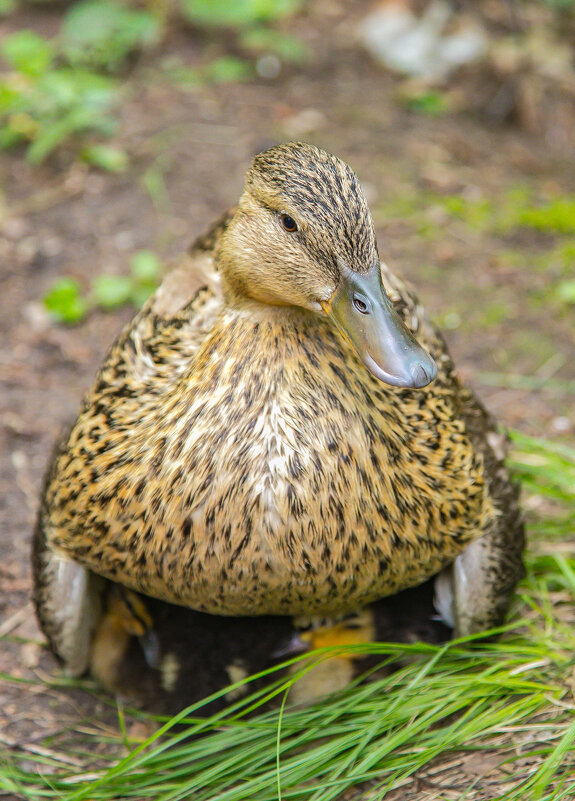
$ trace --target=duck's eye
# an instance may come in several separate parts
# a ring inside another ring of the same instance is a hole
[[[298,230],[298,227],[294,219],[290,216],[286,214],[281,214],[281,220],[282,224],[286,231],[292,233]]]
[[[359,296],[354,296],[353,303],[356,309],[362,314],[369,314],[369,310],[367,305]]]

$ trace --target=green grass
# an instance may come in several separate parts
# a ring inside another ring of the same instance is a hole
[[[112,310],[129,303],[139,309],[157,288],[162,268],[161,262],[153,252],[143,250],[135,253],[130,262],[130,275],[97,275],[92,279],[90,293],[84,294],[80,285],[76,280],[68,276],[57,279],[43,299],[44,305],[51,317],[58,322],[72,324],[80,322],[91,309],[98,308],[106,310]]]
[[[355,684],[322,702],[306,708],[289,707],[289,688],[298,676],[273,680],[269,687],[207,719],[198,718],[202,703],[166,723],[146,742],[131,745],[123,727],[108,743],[118,755],[128,743],[129,751],[125,758],[109,757],[94,771],[94,758],[74,749],[58,751],[57,737],[46,754],[13,753],[0,769],[0,790],[24,799],[136,799],[214,801],[301,799],[319,801],[341,798],[347,789],[359,787],[357,798],[384,799],[392,788],[402,787],[407,799],[415,772],[433,766],[435,780],[441,782],[443,759],[494,753],[501,766],[500,780],[476,797],[471,780],[448,798],[489,798],[495,801],[559,801],[575,795],[575,629],[572,609],[575,598],[575,450],[562,444],[545,442],[515,432],[512,465],[522,480],[526,495],[539,501],[526,506],[539,512],[529,512],[530,549],[526,558],[527,576],[520,586],[510,619],[496,642],[470,637],[443,646],[378,644],[350,647],[355,652],[380,654],[382,662],[397,663],[397,671],[383,678],[373,674],[369,682]],[[274,695],[282,708],[246,717]],[[83,768],[63,766],[61,758],[73,756]],[[173,732],[173,723],[185,719],[185,729]],[[331,649],[316,652],[317,659],[327,659]],[[300,672],[311,669],[308,662],[300,662]]]
[[[411,192],[383,203],[374,209],[376,221],[386,222],[391,219],[409,217],[417,230],[437,227],[433,216],[437,207],[442,208],[448,220],[462,222],[468,231],[486,232],[496,236],[503,236],[522,230],[533,230],[549,235],[567,236],[575,231],[575,197],[567,193],[550,199],[539,197],[531,184],[525,183],[513,187],[499,194],[473,199],[463,197],[459,194],[438,192],[425,187],[412,188]],[[567,239],[564,245],[572,255],[573,243]],[[431,213],[432,219],[427,219]]]

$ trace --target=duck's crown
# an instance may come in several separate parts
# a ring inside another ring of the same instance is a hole
[[[338,261],[354,272],[366,273],[377,259],[377,248],[371,215],[357,176],[347,163],[321,148],[302,142],[282,144],[262,152],[255,157],[246,177],[246,190],[279,214],[288,208],[294,220],[307,240],[306,244],[316,252],[316,256],[337,282],[341,274]]]

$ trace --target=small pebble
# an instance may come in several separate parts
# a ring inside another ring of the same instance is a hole
[[[375,204],[379,199],[379,194],[378,189],[376,185],[370,182],[366,182],[362,181],[361,185],[368,204]]]
[[[17,471],[22,471],[27,469],[28,465],[28,460],[26,455],[23,451],[19,450],[14,450],[11,455],[11,460],[14,467]]]
[[[125,231],[121,231],[114,236],[114,242],[119,251],[126,251],[134,249],[135,244],[133,232],[126,230]]]
[[[454,330],[458,328],[461,324],[461,317],[456,311],[446,313],[443,319],[443,326],[450,330]]]
[[[90,194],[102,194],[106,186],[106,181],[104,177],[100,175],[95,174],[91,174],[86,177],[85,184],[85,191]]]
[[[44,305],[37,301],[31,301],[23,305],[21,312],[22,316],[31,329],[36,332],[44,332],[54,324]]]
[[[288,136],[297,137],[303,136],[322,127],[326,121],[326,119],[322,112],[314,108],[307,108],[287,118],[283,122],[283,127],[285,132]]]
[[[569,418],[565,416],[560,416],[555,418],[551,422],[551,427],[554,432],[559,433],[566,433],[572,430],[574,426],[573,421]]]
[[[28,227],[27,223],[23,218],[15,217],[9,217],[3,221],[2,226],[1,226],[3,235],[8,239],[14,241],[19,241],[27,233]]]
[[[63,249],[63,243],[61,239],[55,236],[51,236],[42,240],[41,245],[43,252],[49,257],[54,257],[60,255]]]
[[[265,54],[258,58],[256,64],[256,70],[259,76],[265,79],[274,79],[278,77],[281,71],[281,63],[278,57],[272,54]]]
[[[34,642],[24,644],[21,650],[21,660],[24,666],[30,669],[36,668],[39,663],[42,650],[40,646]]]
[[[27,264],[31,262],[37,254],[39,250],[39,243],[37,238],[33,236],[28,236],[21,240],[16,247],[16,253],[17,259],[20,264]]]

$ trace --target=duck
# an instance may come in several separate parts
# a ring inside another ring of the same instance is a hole
[[[191,705],[199,706],[193,716],[208,716],[223,709],[232,702],[249,695],[287,671],[278,671],[268,677],[260,676],[236,687],[231,686],[280,664],[288,658],[305,652],[309,646],[298,638],[292,619],[286,616],[261,616],[257,618],[242,618],[210,615],[141,595],[113,582],[106,582],[101,597],[101,611],[90,644],[88,672],[106,690],[123,703],[155,714],[172,717]],[[211,695],[218,695],[214,699],[205,701]]]
[[[264,626],[264,621],[287,619],[299,632],[302,620],[338,619],[432,580],[435,610],[458,637],[491,629],[501,623],[522,570],[524,535],[517,488],[505,464],[507,439],[472,391],[460,382],[442,335],[426,315],[413,290],[380,259],[370,210],[357,176],[345,161],[312,144],[290,141],[257,154],[249,167],[240,199],[171,267],[159,288],[112,345],[74,424],[58,445],[47,472],[33,544],[34,597],[38,619],[52,650],[71,676],[88,671],[102,626],[121,631],[109,615],[110,584],[175,609],[208,616],[216,632],[223,619]],[[149,625],[132,602],[125,636],[103,638],[110,643],[142,638]]]

